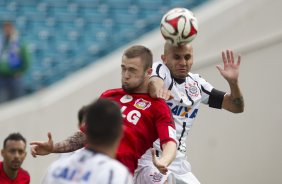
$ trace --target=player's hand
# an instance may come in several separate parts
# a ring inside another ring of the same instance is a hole
[[[173,98],[173,96],[170,90],[164,89],[160,89],[160,90],[156,92],[156,97],[159,98],[166,100],[174,99]]]
[[[34,157],[36,157],[36,155],[46,155],[52,153],[54,147],[51,133],[49,131],[48,133],[48,140],[47,142],[39,141],[34,141],[30,143],[31,147],[31,155]]]
[[[219,65],[216,66],[220,73],[229,83],[233,84],[237,84],[239,75],[239,69],[241,60],[241,56],[239,55],[236,63],[233,55],[233,51],[227,50],[225,54],[225,52],[222,52],[222,58],[224,66],[223,68]]]
[[[166,165],[162,163],[162,162],[161,160],[157,158],[156,154],[156,150],[153,148],[151,148],[152,159],[153,163],[158,170],[160,171],[160,173],[165,175],[168,171],[168,169]]]

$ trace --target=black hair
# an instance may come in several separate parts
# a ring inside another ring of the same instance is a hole
[[[8,138],[7,136],[3,143],[3,148],[7,147],[6,146],[7,141],[10,140],[19,141],[23,141],[25,144],[26,146],[26,139],[19,133],[12,133],[8,135]]]
[[[85,117],[86,129],[86,133],[89,143],[92,143],[98,145],[111,145],[116,142],[116,140],[120,137],[122,130],[122,126],[123,120],[119,106],[114,101],[107,99],[100,98],[89,105],[88,105],[86,110]]]
[[[77,116],[79,125],[79,127],[84,120],[84,117],[86,112],[87,106],[82,106],[79,110]]]

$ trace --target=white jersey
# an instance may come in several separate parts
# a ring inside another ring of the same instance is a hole
[[[213,86],[206,81],[197,74],[189,73],[185,79],[181,80],[173,79],[169,70],[163,62],[155,62],[153,65],[153,71],[152,76],[160,77],[164,82],[164,88],[171,90],[172,94],[174,98],[170,100],[166,101],[171,110],[176,128],[176,136],[179,142],[177,154],[175,159],[168,167],[169,171],[167,175],[163,175],[153,166],[150,150],[147,151],[138,161],[138,167],[135,172],[134,177],[134,182],[137,184],[163,184],[166,180],[170,183],[195,184],[201,184],[191,172],[191,166],[186,157],[186,141],[188,133],[194,122],[196,117],[201,103],[206,104],[214,108],[221,108],[222,103],[225,93],[214,89]],[[154,142],[154,147],[157,151],[161,155],[160,144],[158,140]]]
[[[82,149],[82,150],[73,154],[68,157],[63,158],[56,161],[50,166],[43,180],[42,184],[110,184],[132,184],[132,177],[127,168],[117,161],[101,153],[99,153],[86,149]]]
[[[164,88],[171,90],[172,94],[174,98],[167,101],[173,115],[176,127],[177,137],[179,144],[178,150],[182,153],[186,153],[186,140],[188,133],[192,126],[196,117],[201,103],[208,104],[212,107],[217,108],[221,108],[221,104],[223,99],[224,93],[219,91],[215,90],[212,85],[202,78],[197,74],[189,73],[187,77],[180,83],[173,79],[169,70],[165,64],[164,65],[162,61],[153,63],[153,72],[152,76],[157,76],[164,80]],[[155,142],[154,147],[158,150],[160,150],[159,142]]]

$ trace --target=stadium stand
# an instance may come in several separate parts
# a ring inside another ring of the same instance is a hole
[[[276,94],[282,94],[282,86],[280,85],[282,62],[280,62],[282,47],[282,25],[280,20],[281,14],[282,1],[272,0],[258,0],[254,1],[242,0],[213,0],[193,10],[199,21],[199,34],[193,43],[195,54],[193,72],[200,74],[219,89],[228,89],[228,85],[218,72],[214,65],[222,64],[220,57],[221,50],[233,49],[242,55],[240,74],[240,86],[244,95],[246,108],[244,113],[233,115],[229,113],[202,107],[198,119],[193,126],[188,143],[188,157],[194,173],[202,183],[217,184],[236,184],[240,183],[261,184],[271,183],[278,184],[282,183],[281,171],[282,139],[281,131],[282,127],[281,108],[282,100]],[[120,86],[120,58],[124,49],[133,44],[140,44],[148,46],[154,53],[155,61],[159,60],[163,50],[163,41],[158,28],[127,44],[60,81],[41,91],[15,101],[0,105],[0,135],[5,135],[8,132],[20,131],[29,141],[38,140],[47,140],[47,132],[51,131],[55,142],[62,140],[71,135],[77,128],[76,114],[78,109],[100,95],[102,91]],[[31,175],[31,184],[40,184],[50,163],[58,158],[58,153],[34,159],[29,152],[23,166]],[[86,56],[81,56],[73,61],[72,65],[83,66]],[[79,19],[75,24],[80,30],[84,29],[85,22]],[[56,61],[51,59],[45,61],[44,65],[55,67]],[[57,25],[55,19],[45,20],[49,22],[47,27]],[[0,10],[3,6],[3,2],[8,2],[0,0]],[[3,142],[4,137],[0,136],[0,142]]]
[[[159,26],[160,19],[164,12],[173,7],[182,6],[190,9],[199,5],[206,1],[190,0],[185,1],[181,0],[103,0],[27,0],[23,1],[19,0],[0,0],[0,22],[7,20],[13,21],[20,33],[22,39],[27,43],[32,55],[32,66],[25,77],[26,92],[31,93],[51,85],[52,84],[95,61],[96,59],[104,56],[110,52],[152,30]]]

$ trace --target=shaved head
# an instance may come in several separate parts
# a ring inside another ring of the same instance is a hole
[[[191,50],[193,50],[193,48],[191,44],[190,43],[179,45],[174,45],[172,44],[168,41],[166,41],[164,45],[164,55],[166,55],[170,52],[174,50],[181,50],[179,49],[184,48],[186,47],[190,49]]]
[[[173,78],[184,79],[188,76],[188,74],[190,71],[193,64],[193,48],[191,44],[187,43],[188,44],[178,45],[172,45],[171,43],[167,42],[166,42],[164,46],[164,53],[161,57],[164,63],[169,69]]]

